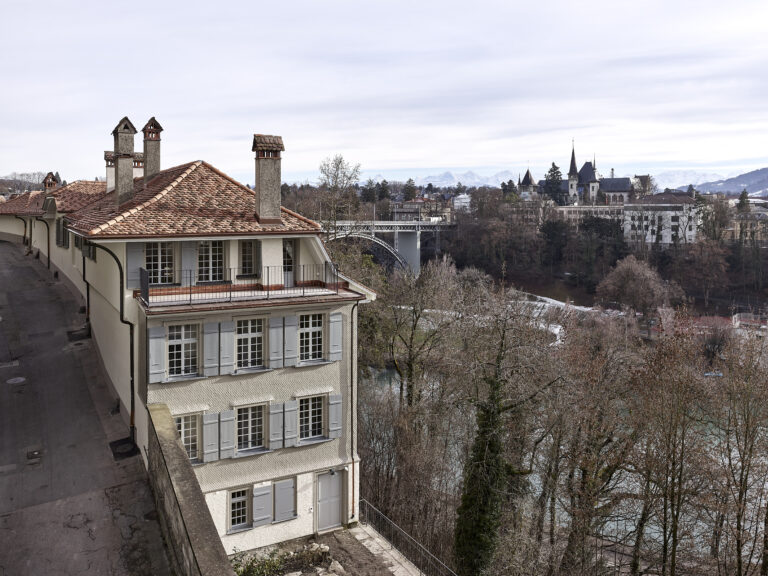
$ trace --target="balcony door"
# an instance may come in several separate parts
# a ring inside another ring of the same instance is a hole
[[[283,262],[284,286],[287,288],[293,287],[295,283],[294,274],[295,250],[295,240],[291,239],[283,239]]]

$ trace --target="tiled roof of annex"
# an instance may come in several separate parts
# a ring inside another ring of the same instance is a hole
[[[260,224],[255,213],[255,195],[253,191],[203,161],[197,161],[160,171],[145,184],[143,178],[134,179],[134,197],[116,209],[113,190],[100,200],[68,216],[70,229],[92,238],[190,237],[262,234],[317,233],[321,230],[320,225],[285,208],[281,208],[281,224]]]
[[[26,192],[6,202],[0,209],[0,214],[12,214],[22,216],[41,216],[45,214],[44,205],[46,198],[50,197],[54,198],[58,213],[66,213],[81,209],[105,194],[106,188],[106,182],[86,181],[76,181],[63,187],[46,192],[42,191]]]
[[[17,215],[34,216],[43,214],[42,206],[44,197],[43,191],[29,191],[21,194],[0,205],[0,214],[9,215]]]
[[[57,213],[72,213],[96,201],[106,193],[106,183],[102,181],[76,181],[52,192],[47,195],[54,197],[56,204]]]

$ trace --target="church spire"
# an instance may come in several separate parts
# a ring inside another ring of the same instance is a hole
[[[578,172],[576,164],[575,153],[575,143],[572,142],[572,152],[569,171],[567,176],[578,176]]]

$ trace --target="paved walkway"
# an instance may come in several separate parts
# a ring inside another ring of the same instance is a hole
[[[383,562],[388,568],[391,573],[397,576],[419,576],[422,574],[417,568],[374,529],[370,525],[359,524],[350,529],[350,533],[373,554]]]
[[[70,341],[67,332],[83,327],[84,315],[79,313],[80,304],[61,281],[54,280],[42,261],[22,254],[19,246],[0,241],[0,576],[23,574],[70,575],[170,575],[146,473],[139,455],[115,462],[108,443],[129,435],[121,416],[109,413],[115,403],[105,382],[90,340]]]

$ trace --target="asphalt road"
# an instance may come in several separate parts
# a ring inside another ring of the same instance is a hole
[[[128,436],[128,429],[119,415],[109,413],[116,404],[103,377],[91,339],[71,341],[67,333],[84,326],[84,315],[79,312],[80,302],[45,268],[45,261],[24,255],[19,246],[0,241],[0,576],[23,574],[70,575],[80,574],[119,575],[166,575],[170,572],[145,469],[138,455],[115,462],[109,442]]]

